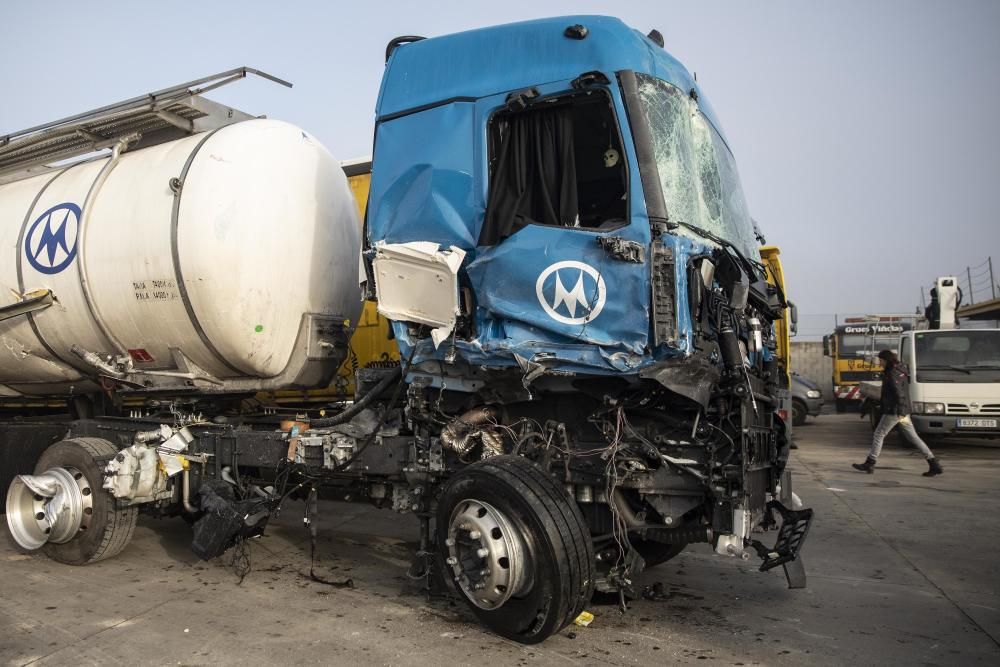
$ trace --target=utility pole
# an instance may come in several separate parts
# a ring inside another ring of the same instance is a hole
[[[992,263],[992,257],[988,257],[988,263],[990,280],[992,297],[994,299],[996,299],[996,287],[997,287],[994,275]]]
[[[967,266],[967,277],[969,289],[969,302],[970,304],[974,303],[974,295],[972,287],[971,274],[971,268]]]

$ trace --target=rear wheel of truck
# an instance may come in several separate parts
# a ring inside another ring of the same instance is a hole
[[[116,499],[102,487],[104,467],[118,452],[108,440],[96,438],[74,438],[58,442],[46,449],[36,464],[34,475],[24,478],[15,478],[9,489],[7,499],[7,516],[12,535],[21,546],[30,549],[42,548],[47,555],[58,562],[73,565],[83,565],[115,556],[126,546],[134,533],[138,512],[138,507],[120,508]]]
[[[579,508],[571,501],[563,487],[532,462],[518,456],[497,456],[467,467],[455,474],[443,492],[437,511],[437,542],[444,562],[444,571],[480,621],[494,633],[522,643],[537,643],[562,629],[577,617],[592,596],[594,579],[594,552],[590,534]]]

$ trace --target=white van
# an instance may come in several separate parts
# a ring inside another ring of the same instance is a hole
[[[902,333],[898,355],[910,370],[910,396],[912,404],[912,421],[920,434],[1000,437],[1000,329],[952,329],[948,330],[917,330]]]

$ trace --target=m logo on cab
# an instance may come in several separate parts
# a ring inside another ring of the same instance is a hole
[[[598,271],[589,265],[578,261],[569,260],[555,263],[546,268],[539,276],[536,283],[536,295],[541,306],[551,318],[563,324],[574,325],[584,324],[596,318],[602,310],[606,301],[606,288],[604,280]]]

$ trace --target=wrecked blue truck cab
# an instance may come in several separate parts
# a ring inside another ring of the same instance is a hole
[[[675,556],[687,543],[708,542],[721,554],[762,557],[762,570],[784,564],[791,586],[804,583],[799,552],[812,512],[793,505],[783,425],[776,414],[773,322],[785,307],[784,296],[768,285],[731,151],[708,101],[686,69],[665,51],[657,32],[647,37],[611,17],[579,16],[525,22],[430,39],[401,38],[390,44],[379,100],[364,254],[368,292],[389,319],[407,367],[410,424],[469,470],[491,470],[512,456],[559,484],[559,504],[579,544],[558,555],[528,545],[543,538],[522,526],[522,541],[507,549],[527,554],[537,584],[539,559],[555,558],[568,568],[569,602],[557,597],[551,624],[535,611],[511,622],[508,606],[524,601],[506,583],[499,588],[461,544],[479,545],[480,528],[467,520],[469,502],[497,525],[540,509],[490,507],[469,484],[457,497],[447,489],[438,504],[437,531],[447,574],[487,625],[524,642],[571,620],[592,589],[630,594],[630,575]],[[759,529],[778,528],[777,544],[766,548],[753,534]]]
[[[658,32],[644,36],[613,18],[582,16],[526,22],[430,39],[407,37],[390,41],[380,96],[363,249],[348,184],[330,155],[297,127],[280,131],[295,151],[286,177],[239,183],[242,188],[274,188],[275,213],[257,228],[287,231],[287,202],[308,203],[316,212],[311,258],[303,289],[321,311],[254,320],[254,336],[272,329],[298,333],[286,370],[274,377],[215,375],[194,360],[220,356],[186,300],[199,278],[181,279],[176,217],[199,201],[194,152],[168,181],[158,169],[137,180],[172,216],[177,299],[159,303],[192,315],[192,329],[179,340],[206,356],[189,358],[172,346],[170,362],[120,344],[93,319],[94,351],[73,343],[64,354],[87,381],[51,398],[67,405],[0,422],[0,442],[37,443],[35,470],[19,470],[7,493],[6,517],[15,541],[63,563],[81,565],[112,557],[128,545],[139,513],[185,517],[193,527],[192,549],[207,561],[260,535],[287,499],[306,499],[305,521],[315,546],[317,525],[321,496],[412,513],[420,522],[420,542],[409,575],[434,591],[451,584],[486,628],[522,643],[540,642],[576,619],[596,592],[633,597],[635,576],[698,544],[739,560],[759,556],[761,570],[783,567],[790,586],[805,585],[800,551],[813,515],[796,500],[786,466],[789,448],[775,398],[779,376],[772,323],[783,313],[784,297],[767,283],[734,161],[718,121],[692,76],[664,50]],[[219,125],[201,138],[183,137],[142,96],[31,130],[0,152],[0,169],[33,169],[51,157],[52,138],[80,140],[93,126],[122,133],[96,184],[121,157],[110,184],[127,164],[135,125],[118,123],[125,108],[162,131],[143,130],[142,141],[183,142],[193,150],[261,122],[216,104],[202,105]],[[352,359],[349,340],[359,304],[354,279],[361,263],[367,296],[391,323],[402,362]],[[358,364],[353,401],[317,405],[308,389],[324,389],[347,358]],[[6,319],[57,317],[51,290],[1,308]],[[161,91],[187,104],[198,86],[249,72],[243,68]],[[301,391],[303,403],[264,404],[266,388]],[[206,222],[234,202],[220,194],[202,202]],[[60,293],[60,314],[100,311]],[[289,288],[276,277],[245,308]],[[54,172],[45,183],[96,166],[89,160]],[[158,256],[139,253],[136,263],[158,267]],[[255,343],[244,362],[276,346]],[[20,252],[29,263],[39,254],[26,240]],[[246,341],[241,319],[232,340]],[[171,332],[162,331],[155,344],[168,345]]]
[[[443,349],[418,349],[414,360],[455,356],[471,365],[510,366],[533,360],[549,370],[596,375],[637,374],[664,360],[693,352],[687,266],[690,258],[710,252],[716,244],[670,222],[670,215],[731,240],[750,258],[758,260],[752,228],[732,161],[713,114],[688,72],[659,46],[617,20],[601,17],[575,17],[484,29],[407,44],[392,51],[380,94],[367,231],[370,245],[430,242],[465,253],[459,280],[470,299],[462,303],[472,336],[454,335]],[[415,343],[404,321],[393,324],[404,353]],[[581,37],[568,36],[566,21],[580,20]]]

